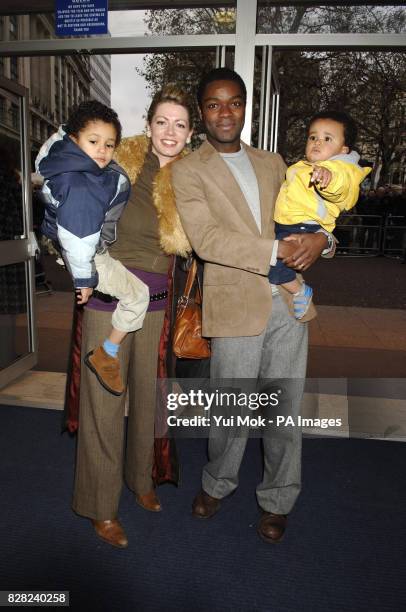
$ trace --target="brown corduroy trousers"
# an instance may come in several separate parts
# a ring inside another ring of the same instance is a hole
[[[95,376],[83,362],[83,357],[91,350],[100,345],[109,334],[111,326],[111,313],[85,309],[83,324],[80,407],[73,506],[74,511],[81,515],[98,520],[116,519],[124,477],[128,486],[134,493],[142,495],[153,489],[152,477],[157,364],[159,342],[165,311],[147,312],[142,329],[128,334],[120,348],[119,355],[123,380],[128,382],[129,409],[126,448],[124,448],[125,434],[125,393],[120,397],[113,396],[101,386]]]

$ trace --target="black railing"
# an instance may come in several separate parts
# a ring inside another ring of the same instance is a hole
[[[383,229],[383,255],[390,257],[401,257],[406,258],[406,216],[398,216],[388,215]]]
[[[337,246],[337,255],[344,256],[356,256],[369,257],[374,256],[405,257],[406,247],[406,216],[398,216],[388,215],[384,217],[380,215],[354,215],[342,215],[334,231],[334,234],[339,242]]]

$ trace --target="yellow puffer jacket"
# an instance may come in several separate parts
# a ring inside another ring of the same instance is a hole
[[[353,150],[350,154],[337,155],[328,160],[312,164],[306,161],[300,161],[288,168],[285,181],[282,185],[276,202],[274,219],[279,223],[289,225],[310,221],[314,221],[330,232],[334,229],[336,219],[342,211],[351,209],[357,202],[359,194],[359,186],[366,176],[371,172],[371,168],[362,168],[358,165],[359,155]],[[328,168],[332,173],[332,179],[327,188],[320,191],[310,181],[313,164]]]

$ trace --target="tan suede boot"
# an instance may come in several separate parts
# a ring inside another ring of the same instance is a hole
[[[112,394],[119,396],[124,392],[125,388],[123,384],[120,372],[120,363],[118,358],[109,356],[101,345],[99,347],[87,354],[84,359],[85,363],[96,376],[103,387]]]

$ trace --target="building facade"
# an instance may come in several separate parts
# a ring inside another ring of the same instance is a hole
[[[33,159],[44,141],[62,123],[66,121],[70,107],[90,97],[98,99],[106,104],[110,104],[110,55],[93,57],[75,54],[73,55],[18,57],[0,57],[0,75],[17,82],[29,90],[30,133],[32,155]],[[5,42],[23,40],[40,40],[56,38],[54,32],[54,16],[50,14],[41,14],[0,16],[0,40]],[[19,109],[11,95],[4,91],[0,91],[0,137],[19,139]]]
[[[108,106],[111,106],[111,55],[90,55],[90,73],[91,77],[90,90],[90,98],[97,100]]]

